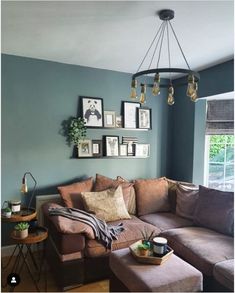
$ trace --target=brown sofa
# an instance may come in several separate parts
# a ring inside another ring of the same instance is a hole
[[[209,290],[217,291],[226,290],[233,290],[233,242],[233,194],[217,191],[200,186],[199,188],[189,183],[181,183],[164,178],[156,179],[145,179],[135,180],[133,184],[120,177],[114,180],[97,174],[95,185],[89,186],[88,191],[93,190],[98,191],[122,185],[124,200],[131,218],[117,221],[108,222],[108,225],[123,223],[125,229],[112,244],[112,250],[125,248],[136,241],[143,238],[143,234],[150,235],[154,230],[154,235],[164,236],[176,254],[202,272],[204,276],[204,291]],[[67,193],[60,186],[59,190],[63,200],[61,204],[46,203],[42,206],[45,224],[49,229],[49,240],[47,246],[47,259],[55,275],[59,288],[64,289],[88,282],[109,277],[109,267],[108,263],[110,250],[105,248],[94,236],[91,228],[72,220],[59,216],[49,216],[48,207],[58,207],[65,204],[69,207]],[[70,186],[68,190],[74,201],[78,194],[73,190],[74,186]],[[79,203],[76,207],[83,208],[79,198]]]

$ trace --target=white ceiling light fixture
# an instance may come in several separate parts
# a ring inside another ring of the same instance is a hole
[[[177,37],[170,20],[174,18],[174,11],[168,9],[166,10],[161,10],[158,14],[162,22],[144,57],[139,66],[136,73],[132,75],[131,89],[131,93],[130,97],[133,99],[138,99],[137,94],[137,84],[138,86],[137,78],[141,76],[146,76],[149,74],[154,74],[153,84],[140,83],[141,89],[140,99],[139,100],[141,104],[146,103],[146,88],[151,86],[152,90],[152,94],[156,96],[160,94],[160,87],[168,87],[168,97],[167,99],[168,105],[172,105],[175,103],[174,96],[174,87],[181,85],[187,85],[186,95],[190,97],[191,101],[196,102],[198,98],[198,81],[200,80],[200,76],[198,72],[191,70],[187,60]],[[170,38],[169,39],[170,30],[174,37],[177,44],[179,48],[183,58],[186,64],[187,68],[172,68],[171,65]],[[167,46],[168,62],[168,68],[160,68],[159,66],[161,58],[162,47],[165,40]],[[177,73],[184,74],[185,81],[178,83],[176,81],[172,82],[172,73]],[[161,84],[161,79],[160,77],[161,73],[168,73],[170,81],[168,85]],[[146,60],[148,56],[150,60],[146,70],[141,70]],[[156,67],[154,68],[151,67],[155,60]],[[151,49],[153,50],[153,53],[150,53]],[[156,56],[158,58],[153,58]]]

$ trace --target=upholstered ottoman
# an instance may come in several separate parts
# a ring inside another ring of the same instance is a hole
[[[123,249],[112,252],[110,256],[110,267],[111,271],[110,284],[110,292],[122,292],[126,291],[131,292],[189,292],[202,291],[202,273],[175,255],[171,255],[169,259],[164,263],[160,265],[147,265],[138,263],[131,254],[128,248]]]
[[[232,260],[228,260],[217,263],[214,267],[213,271],[213,275],[216,280],[222,285],[232,291],[234,291],[234,259],[230,259]]]

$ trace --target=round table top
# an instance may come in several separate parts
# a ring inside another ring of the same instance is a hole
[[[46,227],[36,226],[34,227],[30,227],[28,232],[28,236],[27,237],[22,239],[15,236],[15,232],[14,229],[11,233],[11,237],[16,243],[21,244],[32,244],[41,242],[47,238],[48,236],[48,230]]]
[[[21,207],[21,209],[20,211],[16,213],[12,213],[10,218],[3,216],[3,213],[1,213],[1,220],[4,222],[25,222],[30,221],[35,218],[36,218],[36,210],[33,208],[27,208]]]

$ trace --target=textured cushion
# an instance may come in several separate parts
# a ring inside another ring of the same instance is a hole
[[[193,220],[197,202],[199,194],[199,190],[198,187],[189,186],[178,183],[176,191],[177,196],[176,205],[176,214],[179,216],[189,219]]]
[[[230,259],[232,260],[228,260],[217,263],[214,267],[213,271],[213,275],[216,280],[225,287],[231,290],[232,291],[234,291],[234,259]]]
[[[60,186],[59,185],[58,190],[63,200],[65,206],[72,208],[84,209],[82,200],[81,196],[81,192],[87,192],[92,190],[93,186],[93,178],[91,177],[83,181],[64,186]]]
[[[118,182],[122,182],[122,184],[126,182],[127,183],[131,183],[130,194],[129,196],[128,211],[130,214],[135,215],[136,213],[136,195],[135,190],[133,185],[135,184],[127,180],[120,176],[117,176],[117,180]],[[125,198],[124,199],[125,201]]]
[[[140,264],[133,257],[128,249],[120,249],[122,250],[115,251],[110,254],[110,267],[115,276],[128,288],[130,292],[193,292],[202,291],[202,273],[175,255],[173,254],[163,265],[158,265]]]
[[[164,179],[166,178],[160,178],[156,179],[139,179],[135,181],[134,187],[136,191],[137,207],[137,211],[139,216],[140,216],[160,211],[170,211],[170,206],[168,198],[168,182]]]
[[[160,230],[152,225],[144,222],[132,215],[131,219],[125,220],[120,220],[108,223],[109,226],[116,225],[120,224],[118,223],[123,223],[124,231],[118,235],[118,239],[113,241],[112,244],[112,250],[115,250],[124,248],[128,247],[135,242],[143,238],[143,232],[147,235],[145,236],[150,236],[153,231],[154,231],[154,235],[158,235],[160,232]],[[86,243],[85,254],[89,257],[96,257],[109,254],[110,250],[106,249],[101,243],[96,240],[88,240],[87,238]]]
[[[94,213],[97,217],[107,222],[112,221],[123,219],[130,219],[130,215],[129,215],[125,205],[123,197],[122,188],[121,186],[118,186],[117,189],[109,189],[104,191],[96,192],[81,192],[85,208],[88,212]]]
[[[112,188],[116,188],[120,185],[122,188],[124,201],[126,206],[129,213],[134,214],[135,210],[133,208],[133,183],[129,182],[118,176],[117,179],[112,179],[102,175],[98,174],[96,174],[96,180],[95,187],[95,191],[103,191]]]
[[[199,225],[203,226],[228,235],[233,235],[234,211],[234,192],[226,192],[208,188],[199,185],[199,193],[198,204],[195,213],[194,222]]]
[[[208,276],[212,276],[213,270],[214,265],[218,262],[233,258],[234,253],[233,246],[233,238],[229,236],[222,234],[206,228],[198,227],[187,227],[185,228],[181,228],[168,230],[161,233],[160,235],[168,239],[169,246],[173,248],[176,254],[191,264],[198,269],[204,274]]]
[[[165,212],[159,212],[161,213],[156,213],[145,215],[140,217],[140,219],[155,226],[161,230],[162,231],[168,230],[169,229],[178,228],[182,227],[193,226],[193,221],[178,216],[173,213]]]

